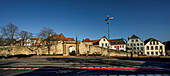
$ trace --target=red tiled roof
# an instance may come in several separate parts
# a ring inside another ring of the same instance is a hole
[[[51,35],[50,37],[50,41],[61,41],[59,40],[66,41],[75,41],[74,38],[66,38],[62,33],[59,35]],[[45,40],[49,39],[48,37],[47,39],[43,39]]]
[[[96,43],[100,41],[101,40],[92,40],[93,43]]]
[[[74,38],[67,38],[68,41],[75,41]]]
[[[112,45],[125,44],[124,40],[122,39],[112,39],[110,40],[109,40],[111,44]]]
[[[93,42],[88,38],[87,38],[82,41],[84,42]]]
[[[106,36],[101,37],[104,38],[106,38]]]
[[[138,38],[140,38],[135,35],[131,35],[133,36],[129,39]]]

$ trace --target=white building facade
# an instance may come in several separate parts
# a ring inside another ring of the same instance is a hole
[[[158,56],[162,55],[165,56],[165,45],[159,41],[153,38],[149,38],[151,39],[147,39],[145,42],[145,53],[144,51],[145,55],[150,56]]]
[[[126,51],[126,44],[123,39],[111,39],[110,41],[111,45],[110,49],[117,50]]]
[[[129,39],[128,38],[127,45],[128,51],[133,51],[135,53],[139,53],[139,52],[143,54],[144,50],[144,43],[140,38],[135,35],[131,35],[133,36]]]
[[[104,38],[103,36],[101,40],[100,38],[99,45],[100,47],[109,48],[107,47],[111,45],[110,44],[107,38],[104,36]]]

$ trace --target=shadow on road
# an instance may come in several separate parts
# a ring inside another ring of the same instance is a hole
[[[67,76],[84,75],[120,75],[139,74],[169,74],[170,72],[169,70],[163,69],[121,69],[107,70],[99,69],[101,70],[93,69],[95,70],[78,69],[67,68],[61,67],[54,67],[47,66],[40,68],[40,69],[25,73],[23,73],[16,76],[38,76],[42,75],[49,76],[63,75]],[[133,66],[142,67],[150,66],[154,67],[169,68],[170,64],[170,63],[165,60],[168,60],[166,59],[162,59],[166,61],[166,62],[161,62],[161,59],[142,59],[134,58],[132,59],[118,58],[120,60],[104,60],[101,58],[45,58],[49,61],[56,63],[67,63],[74,66],[71,67],[75,67],[78,66],[73,63],[80,63],[79,65],[85,66],[89,67],[89,66],[93,67],[96,63],[97,66],[97,64],[101,66],[109,66],[126,67],[135,67]],[[83,65],[83,63],[89,63],[89,65]],[[48,69],[43,69],[45,68],[50,68]],[[60,68],[58,69],[54,69],[55,68]],[[49,69],[52,68],[54,68],[53,69]],[[141,61],[143,62],[140,62]]]

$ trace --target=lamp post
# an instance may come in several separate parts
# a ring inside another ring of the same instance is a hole
[[[109,20],[113,20],[114,18],[113,17],[109,17],[109,15],[106,16],[108,17],[104,20],[107,21],[108,27],[108,42],[110,39],[110,29],[109,31],[110,27],[109,24]],[[109,55],[110,58],[110,53],[109,46],[108,44],[107,51]]]

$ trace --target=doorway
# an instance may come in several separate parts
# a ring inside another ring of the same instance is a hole
[[[69,48],[69,55],[71,56],[75,56],[75,47],[71,46]]]

